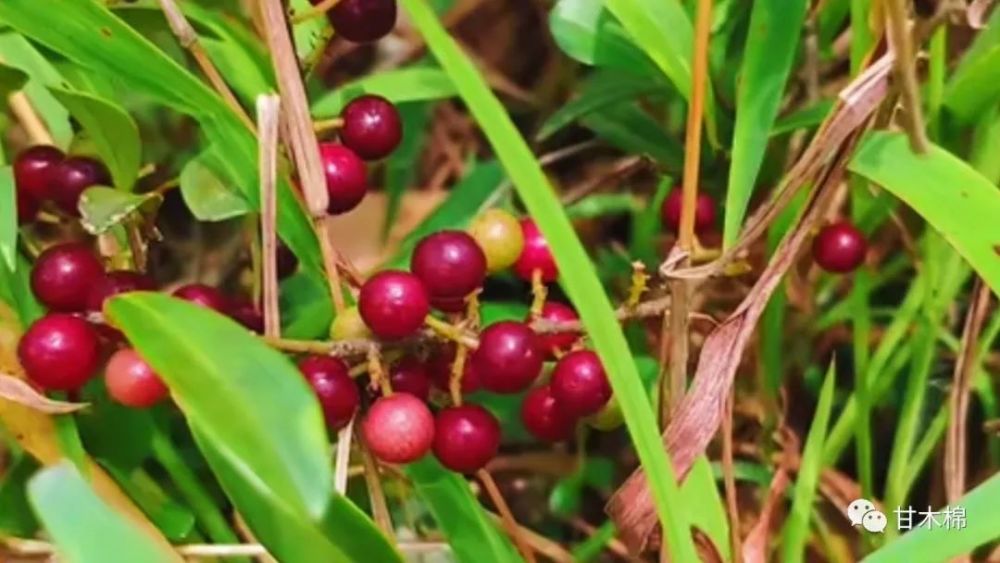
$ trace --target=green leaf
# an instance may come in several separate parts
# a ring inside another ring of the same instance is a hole
[[[198,426],[212,444],[253,473],[295,510],[314,516],[324,513],[331,490],[332,476],[326,456],[327,438],[318,403],[292,363],[280,353],[270,348],[233,321],[217,313],[162,294],[134,293],[112,299],[106,307],[107,312],[143,357],[168,384],[174,398],[185,412],[191,424]]]
[[[167,546],[163,538],[152,538],[104,503],[72,465],[66,461],[41,471],[32,478],[28,486],[30,500],[40,520],[67,561],[73,563],[179,563],[183,560]]]
[[[86,230],[92,234],[100,234],[119,224],[130,215],[139,211],[144,207],[157,207],[163,198],[157,194],[133,194],[102,186],[94,186],[85,190],[81,196],[79,203],[82,224]]]
[[[430,455],[421,460],[408,465],[405,470],[418,494],[425,502],[452,548],[456,559],[463,563],[503,563],[523,561],[511,543],[488,518],[470,490],[469,485],[461,476],[445,469]]]
[[[23,89],[54,139],[55,145],[64,149],[68,147],[73,137],[73,132],[69,119],[69,113],[54,97],[45,86],[60,85],[63,79],[53,65],[44,57],[21,35],[8,30],[0,34],[0,57],[7,64],[24,72],[30,77]]]
[[[680,171],[683,165],[683,147],[665,132],[662,126],[646,113],[635,102],[618,102],[582,118],[581,124],[593,131],[600,137],[627,153],[635,153],[649,155],[669,171]]]
[[[324,17],[318,17],[305,20],[295,24],[292,28],[296,53],[300,61],[307,60],[318,50],[323,48],[328,42],[333,33],[329,20]],[[308,11],[315,6],[308,0],[289,0],[289,13],[294,14]]]
[[[300,271],[282,282],[280,286],[280,300],[283,330],[282,334],[288,338],[305,339],[327,338],[334,315],[334,310],[329,295],[329,286],[316,276]]]
[[[698,507],[698,509],[692,512],[691,525],[701,530],[710,538],[725,562],[731,560],[728,516],[714,476],[711,463],[704,454],[695,459],[690,471],[681,486],[681,495],[685,506]]]
[[[114,467],[105,466],[106,470],[113,476],[116,482],[135,503],[156,527],[172,542],[188,541],[195,526],[195,518],[191,511],[174,502],[164,491],[156,480],[140,469],[127,473],[119,470]]]
[[[458,93],[446,73],[437,68],[429,66],[412,66],[373,74],[346,84],[316,99],[312,106],[312,113],[315,117],[328,118],[337,116],[345,105],[352,99],[364,94],[371,94],[383,96],[396,104],[411,102],[439,100],[453,97]]]
[[[141,142],[137,125],[130,115],[122,108],[108,101],[92,95],[61,88],[49,87],[50,92],[65,107],[87,133],[97,152],[110,171],[116,188],[131,192],[140,166],[141,152]]]
[[[632,233],[630,239],[630,255],[635,259],[640,260],[649,267],[653,267],[654,263],[660,259],[657,255],[655,240],[657,235],[662,231],[660,208],[673,186],[673,179],[665,175],[660,180],[650,201],[634,217],[632,221]]]
[[[812,105],[801,109],[777,120],[769,133],[772,137],[795,131],[799,129],[812,128],[818,126],[830,112],[834,106],[833,100],[827,99],[819,101]]]
[[[0,63],[0,99],[6,99],[12,94],[23,89],[29,78],[25,72],[17,68],[5,65]]]
[[[642,79],[616,72],[596,72],[587,79],[576,98],[561,107],[542,124],[536,136],[537,140],[542,141],[581,118],[617,102],[635,99],[658,91],[663,92],[664,87],[646,79]]]
[[[627,214],[638,212],[643,206],[642,202],[632,194],[626,193],[607,193],[588,196],[567,207],[566,212],[571,219],[586,219],[618,214]]]
[[[612,68],[647,77],[657,77],[659,73],[652,62],[631,40],[619,24],[604,7],[604,0],[559,0],[550,12],[549,27],[556,42],[562,51],[572,58],[585,64],[605,68]]]
[[[813,508],[813,504],[820,475],[823,468],[823,450],[832,407],[835,377],[835,369],[832,362],[826,375],[815,412],[805,444],[800,467],[795,484],[792,507],[782,533],[783,541],[783,561],[793,562],[803,560]]]
[[[769,0],[756,0],[753,5],[738,87],[731,162],[726,198],[723,240],[725,246],[731,245],[739,234],[765,154],[771,129],[780,108],[787,80],[793,64],[807,6],[805,1]]]
[[[22,454],[12,461],[6,469],[0,483],[0,535],[7,535],[23,537],[32,537],[38,529],[38,524],[29,506],[26,491],[26,485],[29,478],[38,469],[38,465],[30,455]]]
[[[906,136],[900,133],[877,132],[866,138],[856,152],[849,166],[850,170],[880,185],[914,209],[952,245],[979,274],[995,293],[1000,294],[1000,235],[982,226],[991,224],[1000,214],[1000,191],[989,181],[963,161],[941,148],[933,145],[927,155],[917,155],[910,150]]]
[[[230,186],[230,181],[225,175],[218,172],[217,155],[213,149],[209,148],[185,164],[179,178],[179,186],[185,203],[194,216],[201,221],[221,221],[244,215],[249,212],[250,208],[245,199]]]
[[[16,259],[16,268],[12,269],[7,267],[6,263],[0,262],[0,298],[17,312],[21,325],[25,328],[45,313],[44,309],[37,300],[30,286],[29,278],[32,265],[19,253]]]
[[[17,196],[12,166],[3,166],[0,170],[0,253],[7,268],[12,271],[16,268],[18,228],[17,205],[16,200]]]
[[[419,167],[419,161],[424,149],[428,135],[430,121],[432,117],[432,104],[428,102],[422,103],[410,103],[397,106],[402,124],[403,136],[400,143],[393,152],[385,161],[385,185],[388,201],[386,213],[382,231],[383,237],[387,236],[395,223],[404,193],[415,184]]]
[[[445,30],[424,0],[403,0],[402,4],[442,68],[450,75],[466,105],[484,132],[523,202],[549,243],[559,268],[564,274],[561,283],[575,306],[610,377],[613,390],[621,406],[641,463],[648,476],[652,495],[659,513],[669,554],[676,561],[693,561],[697,558],[685,516],[681,509],[677,481],[662,443],[651,405],[647,398],[629,348],[591,261],[573,229],[547,178],[505,109],[489,89],[475,67]]]

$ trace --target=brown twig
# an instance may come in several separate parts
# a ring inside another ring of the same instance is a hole
[[[348,480],[353,429],[356,417],[351,418],[347,425],[338,432],[335,459],[334,465],[335,469],[334,480],[334,488],[340,494],[345,494]]]
[[[905,0],[883,0],[885,11],[887,38],[895,54],[895,71],[906,107],[904,124],[909,138],[912,150],[922,154],[927,152],[928,144],[915,65],[915,57],[913,47],[913,40],[908,29],[906,6]]]
[[[37,145],[54,145],[54,140],[47,127],[34,108],[26,94],[22,91],[16,91],[8,97],[8,102],[12,112],[24,129],[31,143]]]
[[[277,206],[276,193],[278,138],[280,115],[280,99],[276,94],[260,95],[257,100],[257,114],[259,131],[259,167],[261,210],[261,235],[263,291],[263,307],[265,335],[274,338],[280,337],[280,313],[278,295],[276,220]]]
[[[480,469],[477,473],[477,476],[482,483],[488,495],[500,513],[503,524],[508,533],[514,541],[520,553],[528,563],[533,563],[536,561],[533,550],[528,544],[508,505],[502,495],[496,483],[488,471],[484,469]]]
[[[733,418],[734,396],[735,391],[731,389],[725,403],[726,411],[723,418],[721,430],[722,434],[722,468],[727,509],[730,522],[730,536],[732,559],[733,563],[740,563],[742,559],[742,541],[739,524],[739,510],[734,471],[733,436]]]
[[[364,475],[372,508],[374,520],[391,542],[395,543],[396,539],[386,498],[381,482],[376,460],[369,450],[360,432],[355,428],[355,440],[360,451],[365,470]]]

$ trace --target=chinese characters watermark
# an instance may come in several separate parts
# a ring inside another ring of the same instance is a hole
[[[911,507],[898,507],[893,510],[898,531],[907,531],[918,528],[955,530],[964,529],[967,524],[965,508],[961,506],[946,506],[942,509],[936,510],[929,506],[924,511]],[[868,532],[877,533],[883,533],[888,524],[886,515],[875,507],[874,503],[865,499],[857,499],[848,505],[847,516],[852,526],[860,526]]]

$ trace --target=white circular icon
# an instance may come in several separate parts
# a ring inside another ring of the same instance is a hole
[[[875,507],[873,503],[865,499],[857,499],[849,504],[847,510],[847,515],[852,526],[857,526],[862,524],[864,515],[869,512],[875,510]]]
[[[862,525],[865,530],[875,533],[882,533],[885,529],[887,525],[887,519],[884,513],[877,510],[870,510],[862,517]]]

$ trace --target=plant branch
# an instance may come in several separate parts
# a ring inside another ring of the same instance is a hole
[[[507,532],[514,541],[520,553],[528,563],[535,563],[536,560],[533,551],[526,541],[522,532],[508,505],[502,495],[496,483],[489,472],[485,469],[481,469],[477,472],[477,476],[482,483],[488,495],[498,510],[501,516],[502,522]]]
[[[37,145],[54,145],[54,140],[43,120],[40,117],[27,96],[22,90],[9,95],[8,102],[11,110],[24,129],[31,143]]]
[[[913,39],[909,31],[905,0],[884,0],[887,35],[891,46],[895,53],[895,71],[906,107],[904,123],[912,150],[922,154],[928,151],[928,143],[916,71]]]
[[[368,489],[374,520],[382,530],[390,542],[397,543],[384,491],[381,485],[377,463],[367,446],[359,430],[355,429],[356,441],[360,450],[365,471],[364,476]]]
[[[257,100],[257,112],[259,131],[259,171],[261,210],[261,240],[262,257],[264,333],[269,337],[280,337],[280,313],[278,297],[277,248],[276,223],[277,203],[276,195],[278,136],[280,117],[280,99],[276,94],[260,95]]]

